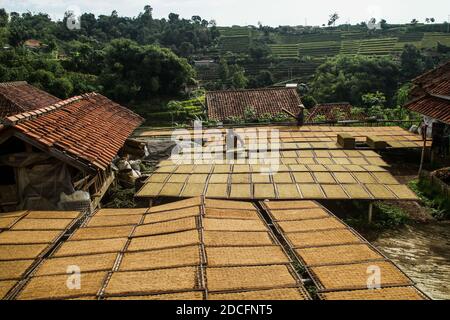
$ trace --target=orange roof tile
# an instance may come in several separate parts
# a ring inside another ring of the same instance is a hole
[[[107,168],[130,134],[143,122],[142,118],[131,111],[99,94],[91,93],[61,101],[54,105],[42,108],[35,111],[14,115],[4,119],[4,123],[17,133],[22,134],[45,148],[53,148],[65,154],[97,169],[103,170]]]
[[[265,89],[239,90],[227,91],[215,91],[206,93],[206,99],[209,119],[224,121],[232,117],[239,117],[244,118],[244,112],[247,107],[253,107],[258,117],[265,114],[276,115],[282,113],[283,108],[297,115],[300,111],[299,107],[302,103],[295,88],[267,88]]]
[[[58,98],[25,82],[10,82],[8,83],[0,83],[0,118],[6,117],[14,114],[32,111],[46,106],[54,104],[60,101]]]
[[[336,119],[337,113],[341,113],[345,115],[345,120],[362,120],[360,119],[352,119],[352,115],[351,113],[352,107],[350,103],[346,102],[342,102],[340,103],[333,103],[319,104],[312,108],[306,121],[307,122],[313,122],[317,116],[324,116],[326,121],[335,121],[340,119]]]

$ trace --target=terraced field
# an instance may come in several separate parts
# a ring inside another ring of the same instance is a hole
[[[421,44],[423,48],[436,47],[438,42],[444,45],[449,46],[450,46],[450,34],[448,33],[425,33]]]
[[[243,36],[250,36],[252,31],[252,30],[246,27],[218,27],[218,29],[220,33],[220,35],[224,37]]]
[[[220,40],[219,44],[220,50],[222,53],[227,52],[232,52],[237,53],[246,52],[249,50],[250,40],[251,40],[249,36],[247,35],[239,35],[235,36],[231,36],[221,37]]]
[[[296,44],[286,44],[284,45],[269,45],[270,48],[273,55],[278,58],[298,58],[299,56],[299,46]]]
[[[396,50],[396,45],[399,38],[380,38],[378,39],[372,39],[362,40],[359,49],[358,54],[365,55],[377,56],[384,55],[388,55],[392,53]]]
[[[321,59],[315,59],[311,61],[304,62],[302,61],[286,59],[276,64],[247,64],[243,65],[247,76],[256,76],[260,71],[267,70],[273,74],[274,78],[277,82],[282,81],[288,79],[298,78],[306,81],[312,76],[314,75],[315,71],[320,64],[325,60]]]
[[[341,47],[341,43],[337,41],[326,41],[322,42],[299,43],[300,53],[301,56],[321,56],[319,57],[328,56],[334,56],[340,53]]]
[[[341,42],[341,48],[340,53],[344,55],[357,55],[359,51],[361,43],[361,41],[359,40],[345,40]]]

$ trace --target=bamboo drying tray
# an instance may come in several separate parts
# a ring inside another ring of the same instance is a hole
[[[226,219],[259,220],[260,218],[258,214],[257,213],[256,209],[251,210],[247,210],[243,209],[244,210],[234,209],[224,209],[206,208],[205,211],[205,217],[210,218],[215,218],[219,219],[221,218]]]
[[[0,218],[4,218],[19,217],[17,218],[25,216],[28,212],[29,211],[14,211],[16,212],[12,212],[0,213]]]
[[[212,183],[208,185],[207,189],[206,196],[210,198],[228,198],[228,189],[229,189],[227,184],[214,184]]]
[[[6,281],[0,281],[0,300],[4,299],[8,293],[8,292],[14,288],[17,283],[17,281],[15,280],[10,280]]]
[[[287,300],[291,301],[298,300],[311,300],[308,294],[303,288],[283,288],[281,289],[274,289],[254,291],[237,292],[229,293],[212,293],[208,295],[208,300],[228,300],[243,301],[247,300],[260,301],[268,301]]]
[[[163,222],[148,224],[137,226],[133,234],[133,237],[152,236],[152,235],[165,234],[179,232],[184,231],[193,230],[198,228],[197,223],[197,217],[189,217],[185,218]]]
[[[47,259],[40,265],[38,269],[34,274],[34,276],[45,276],[52,275],[67,274],[67,270],[68,266],[79,266],[82,272],[107,271],[112,269],[117,258],[117,253],[109,253],[107,254],[100,254],[80,256],[69,257],[59,258],[53,258]]]
[[[205,207],[207,208],[228,209],[238,209],[249,210],[253,210],[256,208],[255,207],[252,203],[248,202],[243,202],[227,200],[221,200],[205,199]]]
[[[147,271],[117,272],[112,274],[111,278],[105,290],[105,296],[114,295],[122,295],[137,294],[144,295],[160,293],[167,293],[185,291],[191,291],[199,289],[199,281],[198,268],[192,267],[187,267],[183,268],[165,269]]]
[[[392,263],[387,261],[377,261],[375,262],[340,265],[312,267],[309,271],[317,287],[322,291],[330,291],[360,289],[367,289],[368,274],[367,272],[371,266],[380,268],[381,274],[381,287],[398,286],[409,286],[414,285],[412,281]]]
[[[146,300],[159,300],[168,301],[172,300],[179,301],[189,301],[204,300],[204,293],[201,291],[193,291],[191,292],[187,292],[167,294],[162,294],[142,296],[134,296],[110,297],[105,300],[135,300],[139,301]]]
[[[336,292],[320,293],[319,296],[321,300],[387,300],[391,301],[398,300],[402,301],[409,300],[428,300],[428,298],[421,292],[414,287],[408,286],[410,287],[394,287],[368,290],[364,290],[342,291]]]
[[[202,262],[200,250],[200,246],[187,246],[189,247],[184,247],[168,249],[148,251],[144,252],[137,252],[125,253],[120,264],[119,271],[138,271],[155,269],[191,266],[199,266]]]
[[[97,240],[119,238],[128,238],[134,229],[134,226],[129,226],[102,227],[87,228],[87,227],[80,228],[74,232],[70,239],[70,240],[74,241],[85,240]]]
[[[14,261],[0,261],[0,280],[19,280],[34,263],[34,260],[18,260]]]
[[[327,199],[348,199],[349,197],[341,185],[327,185],[323,184],[321,185],[320,185]]]
[[[204,230],[209,231],[267,231],[267,228],[261,220],[247,220],[225,219],[220,219],[204,218],[203,223]]]
[[[55,230],[49,231],[7,231],[0,233],[0,244],[48,244],[52,243],[61,235],[61,231]]]
[[[192,207],[184,208],[180,209],[176,209],[171,211],[163,212],[159,212],[145,215],[144,222],[142,223],[147,224],[152,223],[163,222],[173,220],[190,217],[199,216],[200,214],[200,207],[198,206],[194,206]]]
[[[158,249],[179,247],[184,246],[200,244],[200,236],[197,230],[196,230],[160,235],[146,237],[134,238],[132,239],[128,248],[128,251],[142,251]]]
[[[263,232],[252,232],[214,231],[204,231],[203,234],[204,240],[204,244],[209,247],[220,246],[246,246],[250,244],[253,246],[265,246],[272,245],[275,243],[272,237],[267,231]]]
[[[75,219],[79,217],[80,216],[80,212],[76,211],[31,211],[27,214],[26,218],[29,219]]]
[[[100,216],[98,217],[95,215],[87,221],[86,227],[103,227],[120,226],[137,225],[141,220],[143,215],[131,215],[125,216],[127,215],[111,216]]]
[[[324,230],[345,228],[346,226],[341,222],[337,219],[333,217],[328,217],[330,218],[316,219],[296,221],[285,221],[277,222],[281,230],[286,233],[295,232],[300,232],[317,231]]]
[[[276,246],[246,247],[206,247],[207,265],[208,267],[243,266],[260,266],[267,265],[288,264],[291,262],[284,252],[280,247],[275,245]],[[252,245],[252,243],[248,243],[248,245]]]
[[[148,211],[148,213],[154,213],[159,212],[176,210],[178,209],[182,209],[194,206],[198,206],[202,204],[202,199],[199,197],[195,197],[197,198],[193,198],[182,200],[175,202],[158,206],[156,207],[151,207]]]
[[[11,229],[16,231],[37,230],[64,230],[68,228],[74,221],[73,219],[31,219],[25,216],[25,218],[16,223]]]
[[[261,266],[239,267],[213,268],[206,268],[206,279],[207,287],[209,292],[232,291],[241,290],[283,288],[281,287],[298,286],[297,280],[294,277],[292,271],[287,266],[281,265],[275,266]]]
[[[141,216],[146,213],[148,209],[146,208],[129,208],[125,209],[101,209],[97,211],[94,215],[97,217],[114,216],[114,217],[121,216],[125,216],[136,215]]]
[[[270,210],[270,214],[274,221],[285,221],[306,220],[322,218],[330,217],[327,211],[321,208],[310,208],[308,209],[294,209],[274,210]]]
[[[69,240],[61,245],[53,255],[55,257],[73,256],[82,255],[87,255],[101,253],[119,252],[123,250],[127,242],[127,238],[118,238],[116,239],[90,240],[74,241]]]
[[[67,285],[68,275],[47,276],[30,278],[30,280],[18,295],[17,300],[56,299],[63,299],[97,295],[102,286],[107,274],[106,272],[85,273],[81,272],[81,285],[80,290],[70,290]]]
[[[41,256],[45,250],[49,246],[45,244],[29,244],[27,245],[0,245],[0,261],[9,260],[35,259]]]
[[[0,217],[0,230],[2,229],[6,229],[6,230],[10,228],[18,221],[19,221],[21,217]]]
[[[294,250],[306,266],[316,266],[323,265],[342,264],[384,259],[384,257],[366,244],[348,244],[344,245],[322,247],[298,249]]]
[[[267,208],[272,210],[283,209],[281,210],[292,209],[301,209],[316,208],[320,208],[319,204],[313,201],[300,200],[301,201],[268,201],[261,203]]]
[[[285,235],[291,247],[296,248],[301,248],[316,247],[333,245],[346,244],[362,243],[365,241],[356,234],[350,230],[346,229],[336,229],[330,230],[308,232],[290,233]]]

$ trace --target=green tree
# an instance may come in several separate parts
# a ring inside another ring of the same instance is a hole
[[[3,28],[7,26],[8,22],[9,16],[5,9],[1,8],[0,9],[0,28]]]
[[[332,13],[334,14],[330,15],[328,23],[328,26],[332,26],[332,25],[334,26],[336,22],[340,17],[339,17],[338,13]]]
[[[411,79],[420,74],[423,73],[424,67],[422,56],[419,50],[413,45],[406,44],[404,47],[403,51],[401,55],[401,67],[402,73],[406,79]]]
[[[142,100],[150,99],[156,95],[177,95],[190,81],[195,74],[192,68],[186,60],[175,55],[171,50],[152,45],[148,46],[140,46],[136,43],[130,40],[122,39],[112,41],[110,45],[106,48],[104,69],[100,76],[99,80],[105,91],[109,96],[119,101],[128,102],[135,99]]]
[[[247,87],[249,81],[245,75],[245,70],[241,67],[238,65],[232,65],[230,68],[231,79],[231,83],[234,89],[243,89]]]
[[[393,101],[399,82],[400,72],[399,68],[395,62],[388,58],[372,58],[361,56],[350,57],[346,56],[339,56],[328,60],[318,68],[312,83],[312,88],[311,93],[318,101],[325,102],[349,101],[352,105],[361,105],[362,102],[361,97],[368,92],[381,92],[386,95],[388,105],[392,105]]]
[[[365,106],[369,108],[376,106],[383,107],[385,107],[386,102],[386,98],[384,94],[378,91],[374,93],[367,93],[362,96],[362,101]]]

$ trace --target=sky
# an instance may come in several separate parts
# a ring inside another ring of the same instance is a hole
[[[376,0],[370,1],[358,0],[314,0],[310,1],[294,0],[6,0],[5,0],[0,0],[0,8],[4,8],[9,12],[13,11],[22,12],[30,11],[34,13],[43,12],[47,13],[55,20],[61,20],[68,8],[77,8],[82,12],[90,12],[96,14],[110,14],[114,9],[122,16],[136,16],[142,11],[145,5],[150,4],[154,9],[154,17],[158,18],[167,17],[169,13],[174,12],[185,18],[189,18],[196,14],[209,21],[213,19],[221,26],[242,25],[257,25],[259,21],[265,25],[275,26],[284,25],[321,25],[327,22],[330,14],[337,12],[340,16],[338,23],[345,23],[349,22],[353,24],[369,20],[372,16],[379,20],[383,18],[390,23],[407,23],[415,18],[422,22],[427,18],[435,18],[437,22],[449,21],[450,17],[450,0]]]

